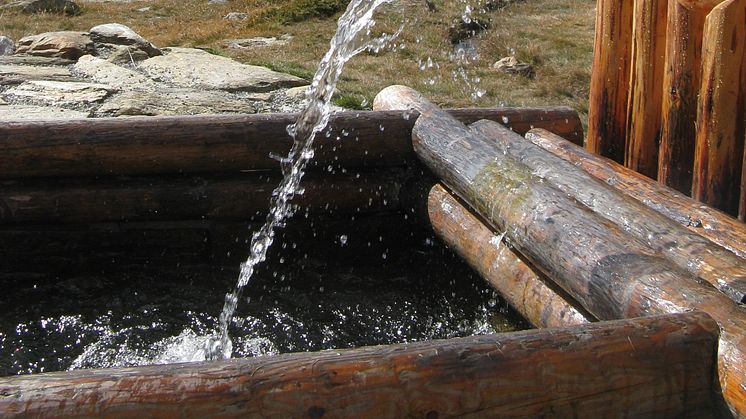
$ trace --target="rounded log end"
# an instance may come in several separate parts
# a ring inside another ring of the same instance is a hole
[[[373,111],[398,110],[413,110],[421,112],[426,109],[434,106],[417,91],[407,86],[399,85],[393,85],[385,88],[377,94],[373,102]]]

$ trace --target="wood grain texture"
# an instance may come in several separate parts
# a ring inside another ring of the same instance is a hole
[[[746,226],[732,217],[718,210],[700,203],[670,188],[658,184],[645,177],[610,160],[593,154],[545,130],[535,129],[528,132],[526,137],[529,141],[580,168],[616,189],[638,200],[647,206],[673,220],[692,231],[729,250],[742,258],[746,258]]]
[[[718,377],[725,398],[732,412],[746,417],[746,317],[746,310],[709,284],[676,266],[640,241],[533,173],[527,166],[510,158],[493,141],[478,135],[450,117],[413,90],[402,86],[390,86],[379,93],[374,103],[380,109],[396,108],[401,109],[415,108],[421,113],[413,129],[413,146],[420,159],[453,190],[500,231],[505,231],[510,243],[533,264],[567,292],[591,314],[600,319],[625,318],[693,310],[704,310],[719,323],[722,331],[719,348]]]
[[[567,297],[551,287],[548,280],[522,260],[520,255],[503,242],[502,235],[495,233],[440,185],[436,185],[431,190],[428,197],[428,212],[430,222],[437,236],[459,255],[503,296],[511,306],[533,325],[539,328],[568,326],[587,323],[596,319],[567,301]]]
[[[279,175],[244,173],[245,174],[219,175],[121,178],[117,179],[77,179],[0,181],[0,224],[41,223],[82,223],[159,220],[164,221],[209,219],[230,220],[243,220],[258,219],[266,213],[270,195],[280,180]],[[294,200],[302,211],[333,215],[341,213],[350,214],[395,210],[398,206],[399,189],[404,176],[402,172],[394,170],[345,175],[309,176],[303,183],[305,192]]]
[[[706,18],[703,41],[702,82],[699,95],[692,193],[694,198],[734,215],[738,213],[740,186],[746,129],[746,0],[726,0],[714,8]]]
[[[30,121],[4,122],[0,127],[0,178],[56,177],[61,176],[126,175],[177,173],[232,172],[247,170],[279,170],[279,163],[269,155],[285,156],[293,143],[285,128],[298,117],[293,114],[257,114],[236,116],[216,116],[142,117],[53,121]],[[398,112],[343,112],[331,116],[329,129],[317,138],[314,158],[308,170],[325,170],[329,167],[367,167],[403,165],[413,156],[409,139],[416,116]],[[583,144],[583,131],[577,112],[567,107],[543,108],[456,109],[449,112],[468,123],[481,119],[509,119],[515,132],[524,133],[533,127],[542,127]]]
[[[537,146],[495,122],[484,120],[471,125],[472,130],[485,137],[494,140],[500,149],[510,157],[524,164],[536,175],[550,182],[564,192],[607,220],[661,254],[678,266],[705,280],[739,303],[746,303],[746,261],[728,250],[687,229],[629,196],[622,193],[577,167]]]
[[[589,324],[581,326],[347,350],[302,353],[214,362],[86,371],[0,378],[0,411],[6,417],[268,417],[381,418],[406,417],[533,417],[542,416],[565,417],[710,417],[716,402],[713,389],[714,357],[717,347],[718,325],[704,313],[694,313]]]
[[[591,152],[608,157],[620,163],[624,163],[625,143],[627,136],[627,109],[628,105],[632,41],[632,33],[633,1],[625,0],[598,0],[597,6],[594,47],[594,56],[589,99],[589,114],[587,148]]]
[[[661,125],[661,106],[663,92],[662,88],[665,63],[666,35],[666,23],[668,7],[668,0],[634,0],[634,7],[630,72],[630,87],[627,114],[628,136],[626,140],[625,166],[654,179],[657,177],[658,153]]]
[[[697,100],[701,79],[701,53],[704,24],[706,16],[715,4],[701,4],[695,7],[683,0],[671,0],[669,4],[667,22],[666,57],[663,85],[662,121],[658,168],[658,181],[687,195],[691,194],[692,176],[696,130]]]

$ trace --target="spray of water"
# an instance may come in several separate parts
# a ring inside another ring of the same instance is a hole
[[[294,196],[303,193],[300,183],[306,164],[313,156],[313,145],[316,134],[325,128],[332,113],[330,104],[336,84],[346,62],[355,55],[365,50],[378,51],[399,35],[402,29],[393,34],[370,39],[370,30],[374,24],[373,13],[380,6],[394,0],[352,0],[338,22],[337,31],[330,43],[330,48],[321,61],[310,88],[306,94],[309,104],[301,113],[296,122],[288,127],[288,132],[295,141],[286,158],[279,158],[284,178],[274,191],[270,203],[270,210],[263,226],[253,234],[250,245],[250,256],[241,266],[238,282],[233,290],[226,295],[224,307],[219,319],[219,335],[208,340],[206,350],[208,359],[230,358],[232,351],[232,344],[228,334],[228,329],[239,301],[242,290],[248,283],[257,265],[265,260],[267,252],[274,239],[275,232],[293,212],[291,201]]]

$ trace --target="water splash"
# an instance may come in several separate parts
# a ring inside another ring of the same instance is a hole
[[[313,156],[313,145],[316,134],[322,131],[326,126],[332,113],[330,103],[339,77],[346,62],[355,55],[365,50],[378,51],[386,46],[401,33],[403,26],[396,33],[371,39],[370,32],[374,24],[373,13],[380,6],[394,0],[353,0],[338,21],[337,30],[330,43],[330,48],[321,61],[310,88],[305,94],[309,103],[299,116],[296,122],[288,127],[288,132],[295,141],[286,158],[279,158],[283,175],[283,179],[274,191],[270,203],[270,210],[263,226],[252,235],[249,257],[241,266],[238,282],[234,289],[226,295],[224,307],[219,319],[219,336],[209,338],[205,345],[208,359],[230,358],[232,351],[232,343],[228,334],[228,329],[239,300],[242,290],[248,283],[257,265],[265,260],[268,249],[274,240],[275,232],[293,212],[291,201],[294,196],[303,193],[300,184],[306,164]]]

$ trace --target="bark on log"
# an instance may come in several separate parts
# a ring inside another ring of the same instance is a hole
[[[473,132],[444,113],[413,90],[402,86],[391,86],[379,93],[374,103],[376,109],[416,109],[421,113],[413,129],[413,146],[420,159],[478,212],[500,230],[505,231],[512,245],[533,264],[559,285],[596,318],[609,319],[698,310],[706,311],[720,324],[722,332],[718,362],[720,383],[726,400],[734,413],[746,417],[746,317],[746,310],[709,284],[680,269],[641,242],[537,176],[526,166],[508,157],[491,141]]]
[[[654,179],[657,175],[658,159],[658,146],[660,137],[661,121],[662,86],[665,63],[667,0],[634,0],[634,7],[632,45],[630,72],[630,94],[627,113],[628,137],[626,141],[625,166]]]
[[[298,117],[292,114],[258,114],[239,116],[208,116],[144,117],[58,121],[31,121],[5,122],[0,127],[0,178],[55,177],[102,175],[128,175],[176,173],[232,172],[246,170],[279,170],[279,163],[269,155],[285,156],[292,143],[285,127]],[[329,165],[348,167],[404,165],[412,155],[410,138],[412,125],[417,116],[396,112],[342,112],[331,117],[329,137],[321,135],[317,142],[315,157],[308,168],[325,170]],[[449,112],[468,123],[481,119],[510,120],[514,130],[522,134],[534,127],[541,127],[582,143],[583,131],[577,112],[567,107],[540,108],[453,109]]]
[[[746,0],[726,0],[714,8],[706,18],[703,43],[703,69],[697,116],[697,125],[692,195],[696,199],[734,215],[738,214],[740,187],[746,130]]]
[[[524,164],[536,175],[551,182],[556,187],[656,251],[662,254],[680,268],[686,270],[710,283],[738,303],[746,303],[746,260],[679,225],[679,224],[595,178],[583,170],[547,152],[497,123],[490,121],[480,121],[471,126],[472,130],[485,137],[496,141],[500,149],[513,159]]]
[[[526,138],[531,142],[593,175],[593,176],[632,197],[690,230],[731,251],[742,258],[746,258],[746,226],[732,217],[713,208],[704,205],[667,187],[658,184],[643,176],[608,159],[594,155],[579,147],[568,142],[556,135],[541,129],[535,129],[526,134]]]
[[[675,189],[687,195],[691,194],[693,160],[696,129],[697,101],[701,79],[701,54],[704,23],[707,14],[720,0],[710,0],[702,1],[670,0],[669,5],[667,23],[666,54],[665,71],[663,81],[662,125],[658,167],[658,179],[660,183]]]
[[[428,212],[430,222],[437,236],[459,255],[503,296],[511,306],[533,325],[539,328],[568,326],[587,323],[595,320],[583,310],[577,308],[567,300],[566,295],[560,295],[557,290],[552,288],[546,278],[524,262],[517,253],[503,242],[503,236],[492,231],[440,185],[436,185],[431,190],[428,197]]]
[[[201,176],[145,177],[95,180],[83,179],[4,181],[0,196],[0,224],[37,223],[85,223],[119,221],[219,219],[224,220],[245,220],[258,219],[266,213],[271,192],[279,182],[279,175],[246,173],[227,176]],[[295,199],[302,211],[335,215],[340,213],[351,214],[395,210],[398,206],[399,189],[403,176],[402,171],[378,171],[341,176],[309,177],[304,182],[305,193]]]
[[[620,163],[624,163],[625,142],[627,135],[627,113],[632,35],[633,2],[628,0],[598,0],[597,7],[594,47],[594,58],[589,100],[588,140],[586,146],[591,152],[608,157]]]
[[[0,411],[7,417],[45,416],[66,417],[114,416],[119,417],[358,417],[362,418],[479,416],[484,417],[675,417],[679,416],[710,417],[717,401],[713,387],[714,360],[717,347],[718,325],[702,312],[581,325],[571,328],[550,329],[407,344],[199,363],[58,373],[0,378]]]

